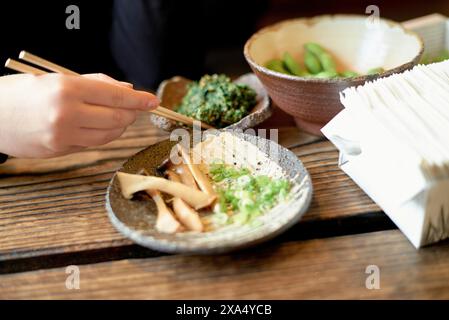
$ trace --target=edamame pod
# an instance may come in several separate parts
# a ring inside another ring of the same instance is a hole
[[[285,68],[286,69],[292,74],[297,76],[301,76],[302,75],[302,71],[299,65],[294,59],[288,52],[285,52],[283,57],[283,61]]]
[[[315,43],[306,43],[304,46],[305,50],[313,54],[319,61],[322,67],[322,71],[336,72],[336,64],[334,60],[330,54],[324,49],[319,45]]]
[[[319,60],[316,56],[315,54],[314,54],[310,51],[306,50],[305,52],[304,59],[304,63],[310,73],[315,74],[319,74],[322,70],[323,72],[321,64]]]
[[[349,70],[347,70],[342,72],[341,71],[340,76],[341,76],[345,78],[347,78],[356,77],[360,75],[356,72]]]
[[[328,78],[333,78],[338,77],[338,73],[337,72],[329,71],[323,71],[321,72],[312,76],[315,78],[324,79]]]
[[[309,42],[311,43],[309,43],[304,44],[304,46],[305,50],[310,52],[317,56],[321,55],[321,54],[325,53],[325,50],[318,44]]]
[[[265,64],[265,67],[271,70],[282,73],[287,74],[289,74],[289,72],[285,69],[282,61],[278,59],[274,59],[269,61]]]
[[[324,71],[332,72],[336,72],[336,65],[334,60],[330,54],[326,52],[318,56],[318,58],[320,61]]]

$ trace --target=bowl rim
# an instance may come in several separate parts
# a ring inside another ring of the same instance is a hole
[[[309,82],[320,83],[358,83],[362,81],[368,81],[387,76],[403,71],[412,67],[419,63],[424,51],[424,42],[420,35],[415,32],[405,28],[401,23],[385,18],[379,17],[379,19],[391,27],[399,27],[404,33],[414,37],[418,41],[420,48],[419,52],[415,55],[413,59],[396,67],[379,74],[367,75],[360,75],[356,77],[348,78],[316,78],[291,75],[286,74],[271,70],[255,62],[252,58],[249,52],[249,47],[251,43],[263,34],[278,28],[283,25],[299,21],[304,22],[307,24],[314,24],[318,21],[327,19],[332,20],[340,18],[356,18],[365,19],[369,16],[356,14],[326,14],[309,17],[303,17],[287,19],[269,25],[260,29],[251,36],[246,42],[244,46],[244,54],[245,58],[252,68],[254,68],[262,73],[281,78],[293,81],[305,83]]]

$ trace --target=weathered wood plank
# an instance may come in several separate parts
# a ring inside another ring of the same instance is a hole
[[[98,249],[129,244],[109,223],[104,207],[104,195],[109,181],[113,174],[128,157],[150,144],[166,138],[167,134],[149,125],[146,115],[129,129],[122,138],[107,145],[57,159],[43,160],[33,160],[13,159],[0,167],[0,261],[29,257],[71,252],[78,250]],[[311,209],[304,217],[304,221],[341,218],[380,210],[336,165],[338,153],[330,143],[304,133],[293,127],[286,127],[279,130],[280,143],[293,149],[311,173],[315,192]]]
[[[238,253],[219,256],[171,256],[110,262],[80,266],[80,290],[66,290],[65,285],[66,277],[65,268],[60,268],[0,276],[0,299],[118,299],[123,298],[134,299],[360,299],[382,298],[387,299],[449,299],[449,242],[417,251],[398,230],[340,237],[276,244]],[[380,271],[380,290],[368,290],[365,285],[368,276],[365,272],[368,265],[377,265]]]

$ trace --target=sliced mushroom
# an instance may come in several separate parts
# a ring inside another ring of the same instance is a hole
[[[178,197],[174,197],[172,202],[174,212],[177,217],[185,227],[190,230],[199,232],[203,232],[203,225],[200,218],[198,213],[194,210],[184,201]],[[170,180],[174,182],[180,182],[181,180],[179,176],[175,172],[171,171],[167,171],[167,174]]]
[[[198,165],[197,165],[193,163],[190,155],[187,150],[179,144],[178,145],[178,149],[180,152],[183,160],[189,169],[195,180],[200,189],[210,195],[216,197],[216,194],[209,179],[201,170]]]
[[[182,225],[177,221],[172,212],[166,205],[164,201],[161,196],[160,192],[156,190],[145,190],[152,198],[156,204],[157,210],[158,210],[155,228],[160,232],[167,233],[175,233],[182,230]]]
[[[180,178],[182,183],[190,187],[194,188],[198,190],[198,187],[194,178],[186,164],[182,163],[174,168],[175,172],[179,175]]]
[[[131,199],[133,194],[140,191],[149,190],[157,190],[180,198],[197,210],[209,206],[215,201],[216,197],[187,186],[181,183],[167,180],[163,178],[151,176],[145,176],[120,172],[116,173],[121,187],[122,195],[127,199]]]

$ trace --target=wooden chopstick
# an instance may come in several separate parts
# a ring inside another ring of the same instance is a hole
[[[194,124],[200,124],[201,127],[207,129],[215,129],[214,127],[198,120],[173,111],[170,109],[162,107],[157,107],[154,111],[153,113],[157,114],[157,115],[171,119],[175,121],[176,121],[187,124],[191,126],[194,126]]]
[[[22,73],[26,73],[36,75],[42,75],[47,73],[46,71],[27,65],[13,59],[8,58],[5,63],[5,67]]]
[[[30,63],[34,64],[38,66],[54,72],[59,73],[71,75],[81,75],[69,69],[68,69],[53,63],[47,60],[32,54],[26,51],[22,50],[19,55],[19,58]]]
[[[80,74],[64,67],[58,65],[47,60],[32,54],[26,51],[20,51],[19,58],[30,63],[34,64],[38,66],[57,73],[72,75],[80,75]],[[178,122],[186,124],[193,127],[195,124],[199,123],[202,128],[207,129],[214,129],[214,127],[200,121],[187,116],[183,115],[164,107],[158,106],[156,109],[149,111],[155,114],[169,119]],[[37,75],[41,75],[47,73],[46,71],[39,69],[33,67],[19,62],[12,59],[8,59],[5,66],[13,70],[24,73],[29,73]]]

